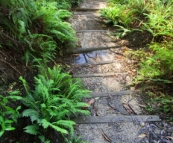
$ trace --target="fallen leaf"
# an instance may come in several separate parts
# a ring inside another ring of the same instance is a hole
[[[167,136],[164,138],[171,140],[173,140],[173,137],[169,136]]]
[[[90,105],[94,103],[95,101],[95,99],[92,99],[86,103],[89,105]],[[87,109],[88,107],[89,106],[84,106],[83,109]]]
[[[137,137],[139,138],[144,138],[148,135],[144,134],[142,134]]]
[[[93,104],[95,101],[95,99],[91,99],[91,100],[86,103],[90,105]]]

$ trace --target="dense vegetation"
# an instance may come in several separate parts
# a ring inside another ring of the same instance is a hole
[[[173,1],[171,0],[123,0],[125,1],[117,0],[109,0],[109,6],[101,11],[102,16],[107,19],[107,23],[112,23],[115,27],[117,32],[114,34],[121,38],[129,35],[136,32],[140,33],[139,37],[147,33],[147,34],[152,36],[147,44],[141,46],[143,47],[135,51],[131,52],[133,58],[139,61],[138,66],[139,68],[137,77],[135,77],[135,83],[142,83],[143,87],[147,91],[150,98],[150,101],[156,103],[157,107],[148,106],[147,109],[150,111],[161,111],[167,113],[173,113],[173,105],[172,89],[173,77],[173,41],[172,43],[173,37],[173,24],[172,26],[173,18]]]
[[[80,137],[74,137],[74,128],[75,122],[70,119],[80,114],[88,115],[90,113],[84,107],[88,107],[87,103],[82,102],[82,98],[88,96],[89,91],[84,89],[81,82],[77,79],[73,79],[69,74],[63,71],[62,67],[55,65],[49,69],[50,61],[54,61],[54,60],[58,53],[63,53],[67,47],[72,48],[77,37],[74,36],[75,32],[69,23],[64,20],[72,16],[69,10],[73,4],[78,4],[81,0],[1,0],[0,2],[0,50],[8,52],[9,51],[18,58],[25,63],[24,65],[34,74],[29,82],[21,74],[20,79],[20,84],[16,81],[11,84],[4,81],[8,88],[2,92],[0,90],[0,138],[1,142],[41,142],[45,143],[54,142],[69,142],[77,143],[82,142]],[[2,62],[7,63],[12,68],[17,71],[21,69],[15,69],[14,66],[3,59],[1,59]],[[63,136],[64,140],[61,140]]]

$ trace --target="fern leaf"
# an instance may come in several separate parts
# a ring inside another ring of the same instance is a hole
[[[50,124],[50,128],[51,127],[57,131],[63,134],[68,134],[68,131],[65,129],[64,129],[52,124]]]
[[[42,119],[41,122],[42,125],[44,129],[48,128],[50,124],[51,123],[46,120],[46,119]]]
[[[37,124],[32,124],[34,125],[29,125],[24,128],[24,130],[25,132],[33,135],[37,135],[39,133],[38,130],[39,128]]]
[[[39,121],[39,115],[38,111],[37,111],[33,109],[28,109],[24,110],[22,114],[24,118],[25,117],[30,117],[30,118],[32,122],[35,121]]]

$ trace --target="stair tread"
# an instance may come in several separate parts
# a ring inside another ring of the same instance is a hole
[[[78,124],[91,124],[106,123],[122,122],[133,122],[135,120],[139,122],[159,122],[162,120],[158,117],[160,116],[154,115],[112,115],[110,116],[90,116],[78,117],[73,120]]]

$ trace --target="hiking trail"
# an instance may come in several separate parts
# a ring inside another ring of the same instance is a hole
[[[75,128],[76,134],[81,136],[84,141],[88,141],[92,143],[105,143],[109,142],[114,143],[148,143],[157,138],[152,134],[156,132],[149,131],[151,125],[155,125],[159,126],[160,118],[156,115],[144,115],[143,104],[141,97],[141,91],[136,90],[132,87],[128,88],[131,82],[135,72],[132,65],[133,61],[132,61],[124,56],[124,52],[128,49],[128,41],[119,39],[112,35],[113,29],[105,25],[99,13],[99,10],[107,6],[106,0],[84,0],[79,6],[72,9],[73,15],[70,22],[75,30],[78,40],[76,44],[77,48],[69,52],[74,56],[74,60],[67,63],[71,68],[71,73],[74,78],[80,78],[86,88],[92,91],[91,98],[85,99],[85,101],[92,105],[89,110],[91,111],[91,116],[87,117],[79,117],[75,119],[77,124]]]

